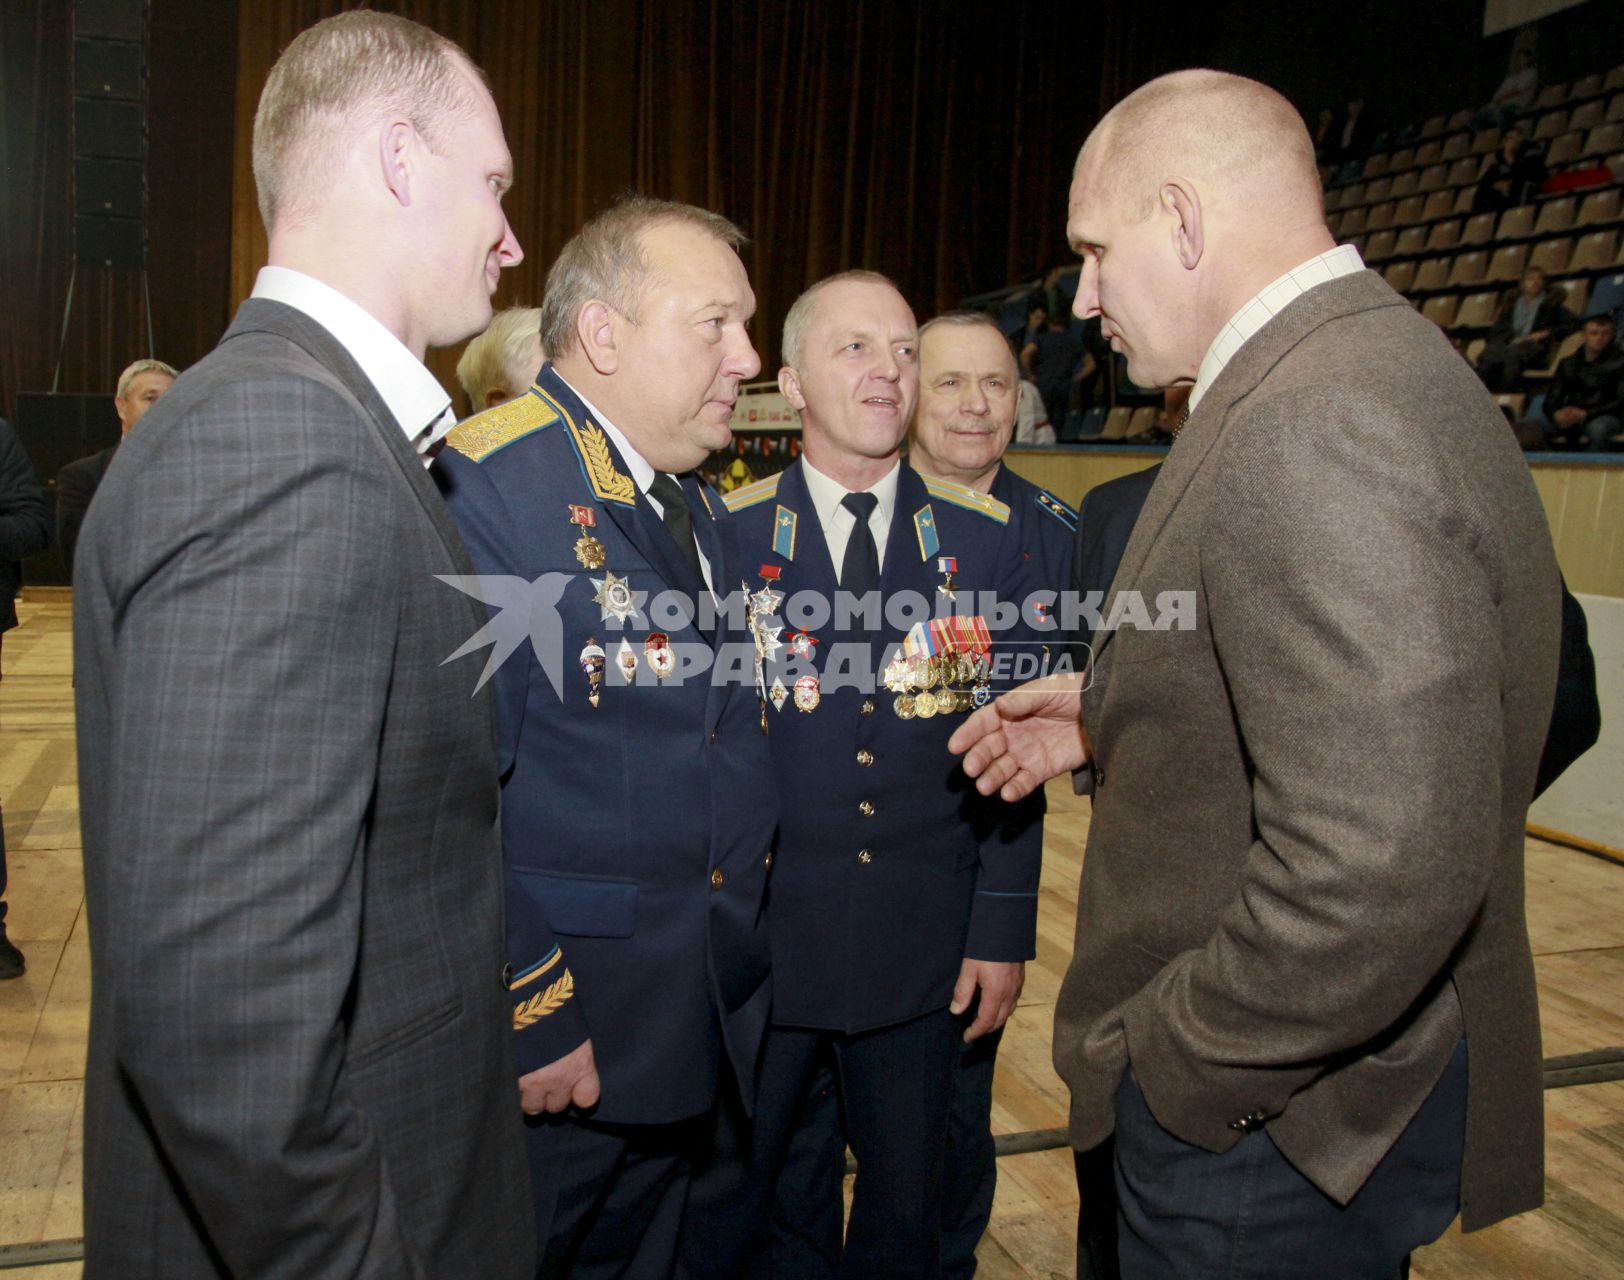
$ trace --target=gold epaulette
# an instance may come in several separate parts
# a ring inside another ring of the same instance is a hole
[[[462,422],[449,433],[446,439],[449,446],[475,462],[481,462],[508,445],[557,421],[558,415],[551,406],[538,396],[528,392],[519,398],[491,408]]]
[[[777,473],[766,478],[740,487],[731,491],[723,496],[724,503],[730,512],[736,512],[754,506],[775,496],[781,473]]]
[[[960,483],[919,473],[931,497],[961,508],[974,511],[1000,524],[1007,524],[1010,517],[1010,509],[1006,504],[990,495],[970,488]]]

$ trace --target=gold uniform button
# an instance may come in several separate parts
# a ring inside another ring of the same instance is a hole
[[[719,868],[713,870],[710,877],[710,883],[713,890],[718,890],[722,888],[725,882],[725,876],[723,871]]]
[[[873,714],[875,707],[874,699],[866,698],[862,703],[860,709],[860,714],[866,716]]]
[[[765,855],[764,862],[765,868],[769,870],[773,867],[774,855],[770,852]]]
[[[866,849],[861,849],[858,854],[858,860],[860,864],[867,865],[872,862],[872,854],[870,850]]]
[[[865,817],[872,816],[874,812],[874,808],[873,803],[867,800],[862,800],[858,806],[860,814]]]
[[[865,767],[872,765],[874,758],[873,753],[864,748],[857,753],[856,760],[859,765]]]

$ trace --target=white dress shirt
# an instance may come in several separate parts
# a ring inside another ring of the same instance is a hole
[[[842,569],[846,548],[857,519],[842,503],[843,498],[851,491],[807,462],[803,454],[803,474],[831,557],[837,580]],[[887,474],[867,490],[876,497],[877,503],[868,520],[876,548],[878,565],[883,567],[888,535],[895,507],[900,467],[900,459]]]
[[[266,266],[260,270],[251,296],[292,306],[316,322],[355,360],[427,467],[433,460],[427,451],[456,425],[450,398],[433,375],[387,328],[354,301],[319,280],[287,267]]]
[[[1349,245],[1340,245],[1308,260],[1277,278],[1242,306],[1223,327],[1203,358],[1188,401],[1188,411],[1193,412],[1207,389],[1239,349],[1271,319],[1293,301],[1317,286],[1365,269],[1356,247]]]

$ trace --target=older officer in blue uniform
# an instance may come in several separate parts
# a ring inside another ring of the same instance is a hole
[[[730,494],[756,602],[758,645],[764,655],[760,683],[783,811],[769,912],[776,991],[741,1194],[755,1214],[721,1229],[723,1194],[702,1194],[690,1207],[690,1241],[702,1242],[713,1275],[736,1274],[759,1243],[766,1205],[820,1053],[830,1054],[844,1107],[846,1137],[860,1165],[843,1255],[837,1214],[820,1250],[842,1276],[935,1276],[938,1272],[942,1173],[953,1070],[961,1039],[975,1039],[1004,1025],[1019,992],[1022,963],[1033,955],[1042,819],[1034,808],[984,804],[956,767],[944,744],[963,712],[990,692],[985,671],[971,672],[971,652],[1035,661],[1036,646],[1018,616],[1028,580],[1018,531],[1004,502],[902,466],[899,450],[918,391],[917,328],[907,302],[885,277],[857,271],[823,281],[797,301],[786,320],[780,388],[802,416],[805,452],[785,473]],[[956,644],[965,657],[915,665],[911,677],[890,657],[901,648],[913,659]],[[961,608],[958,632],[918,619]],[[846,617],[846,601],[867,596],[874,606],[865,617]],[[693,1272],[701,1273],[701,1250],[684,1243]]]
[[[482,579],[466,584],[497,608],[488,629],[498,692],[510,995],[543,1255],[542,1275],[662,1277],[671,1269],[694,1141],[728,1080],[747,1107],[771,997],[762,911],[777,815],[767,744],[746,661],[743,682],[728,679],[730,649],[754,644],[712,606],[742,576],[724,509],[691,473],[713,449],[727,446],[737,385],[760,369],[745,329],[755,305],[731,223],[689,206],[633,198],[596,217],[567,245],[549,273],[540,337],[553,358],[526,394],[458,426],[436,470]]]

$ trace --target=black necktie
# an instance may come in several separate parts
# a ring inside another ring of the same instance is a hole
[[[649,488],[650,494],[659,501],[663,510],[662,517],[665,526],[699,581],[705,582],[690,513],[685,494],[678,481],[668,474],[656,472]]]
[[[871,516],[877,505],[877,497],[871,492],[852,492],[842,497],[842,506],[853,515],[855,522],[846,545],[840,577],[840,589],[855,596],[860,596],[879,587],[879,565],[877,549],[869,522]]]

